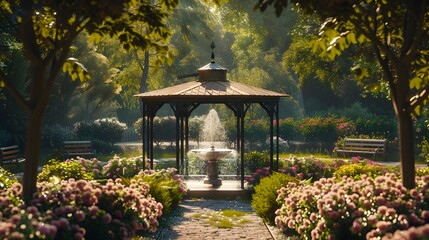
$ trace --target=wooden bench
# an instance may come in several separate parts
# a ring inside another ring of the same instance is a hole
[[[13,145],[15,146],[9,146],[0,148],[0,157],[1,161],[0,163],[1,165],[10,164],[17,164],[25,161],[25,159],[20,156],[19,149],[17,145]]]
[[[345,157],[346,152],[347,153],[364,154],[373,154],[375,160],[376,154],[380,154],[383,155],[384,160],[386,160],[387,152],[387,140],[385,139],[363,139],[349,138],[345,138],[344,143],[342,146],[337,146],[333,151],[336,158],[338,153],[343,153]]]
[[[88,158],[95,157],[96,153],[96,152],[92,147],[92,142],[90,141],[65,141],[64,144],[64,149],[65,155],[64,153],[66,159],[75,157],[79,156],[80,157]]]

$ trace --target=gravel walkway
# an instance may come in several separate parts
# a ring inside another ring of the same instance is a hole
[[[162,240],[176,239],[181,240],[195,240],[218,239],[244,239],[267,240],[274,239],[262,220],[256,214],[248,201],[238,200],[223,200],[201,199],[185,199],[170,219],[168,224],[160,233],[157,239]],[[241,217],[244,222],[231,228],[220,228],[206,222],[212,216],[216,216],[220,210],[228,210],[226,209],[247,212],[247,214]]]

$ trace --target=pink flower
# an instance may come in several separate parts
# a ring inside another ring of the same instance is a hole
[[[83,221],[85,218],[85,213],[83,211],[79,210],[75,212],[75,217],[77,221]]]
[[[109,224],[111,222],[112,218],[110,214],[109,213],[106,213],[104,216],[103,214],[102,221],[104,224]]]

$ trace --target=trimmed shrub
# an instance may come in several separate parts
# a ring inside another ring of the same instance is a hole
[[[56,125],[52,126],[46,126],[43,128],[42,137],[42,145],[45,147],[49,147],[55,149],[61,149],[63,142],[67,140],[68,139],[72,139],[73,137],[73,133],[72,129],[59,126],[60,125]]]
[[[397,124],[394,118],[390,118],[385,116],[378,116],[373,118],[367,119],[360,118],[355,121],[356,131],[360,134],[371,136],[372,139],[375,135],[381,138],[394,139],[397,135]]]
[[[164,216],[168,216],[174,208],[179,204],[181,200],[185,195],[187,191],[187,187],[185,183],[176,172],[178,171],[172,167],[168,169],[163,169],[158,171],[150,170],[146,170],[133,178],[131,179],[137,179],[149,184],[149,194],[162,204],[163,208]]]
[[[155,144],[159,146],[162,142],[170,142],[170,144],[175,141],[176,121],[174,117],[154,117],[153,124],[153,126],[154,136],[153,136]],[[142,131],[142,122],[143,124],[142,118],[140,118],[134,123],[134,127],[137,134],[141,137]]]
[[[333,143],[337,140],[337,130],[336,128],[338,120],[334,118],[330,117],[323,118],[321,117],[316,117],[314,118],[305,118],[300,121],[299,128],[304,140],[308,142],[318,141],[326,144]]]
[[[61,180],[67,180],[71,178],[78,180],[79,179],[91,180],[94,179],[94,175],[92,171],[87,171],[82,165],[82,164],[72,159],[71,160],[67,160],[63,162],[56,160],[49,160],[47,164],[43,167],[42,171],[38,175],[38,181],[54,181],[53,176]]]
[[[251,204],[256,213],[266,222],[270,224],[274,224],[275,214],[276,210],[280,208],[280,204],[276,202],[277,196],[278,195],[277,190],[285,186],[289,182],[293,182],[297,184],[298,180],[288,175],[276,172],[273,172],[270,176],[262,178],[259,184],[254,187],[254,194],[252,195],[252,199]]]
[[[302,140],[302,136],[299,130],[299,127],[298,122],[296,119],[292,118],[286,118],[284,119],[280,119],[279,122],[279,134],[281,138],[288,140]]]
[[[258,169],[262,169],[270,166],[270,159],[268,151],[260,152],[256,151],[252,151],[252,152],[245,153],[244,160],[245,168],[246,168],[248,172],[253,173]]]
[[[106,118],[102,119],[98,119],[92,122],[79,122],[74,125],[74,130],[77,140],[98,140],[106,142],[112,144],[119,142],[122,138],[125,131],[127,127],[125,123],[121,123],[115,118]]]

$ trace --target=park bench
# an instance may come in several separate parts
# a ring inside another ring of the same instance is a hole
[[[80,157],[88,158],[95,157],[96,153],[96,152],[92,147],[92,142],[90,141],[64,141],[64,149],[65,155],[64,153],[66,159],[75,157],[79,156]]]
[[[1,147],[0,149],[0,153],[1,165],[10,164],[17,164],[26,160],[20,156],[19,147],[16,145],[13,146]]]
[[[387,147],[386,146],[387,140],[385,139],[363,139],[349,138],[345,138],[343,145],[339,146],[337,146],[333,151],[336,158],[338,153],[343,153],[344,157],[346,153],[363,154],[373,154],[375,160],[376,154],[380,154],[383,155],[384,160],[386,160],[387,151]]]

